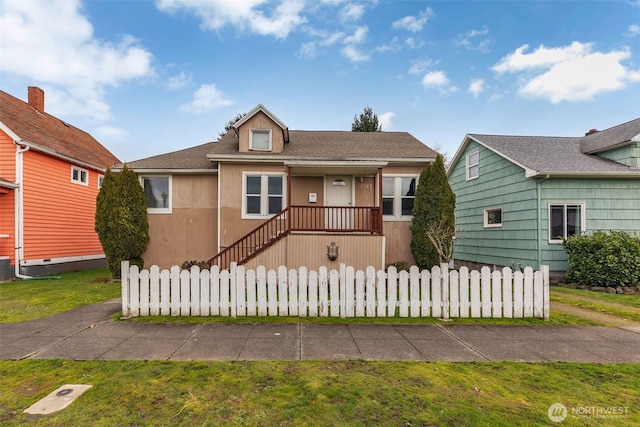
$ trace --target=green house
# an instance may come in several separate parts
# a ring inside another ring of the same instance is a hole
[[[640,233],[640,118],[602,131],[592,130],[580,137],[513,136],[468,134],[453,158],[447,172],[450,185],[456,196],[456,237],[454,245],[454,264],[476,267],[480,265],[518,267],[548,265],[551,271],[560,275],[567,268],[567,256],[562,246],[562,237],[598,230],[620,230]]]

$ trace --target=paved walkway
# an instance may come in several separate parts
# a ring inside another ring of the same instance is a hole
[[[122,308],[117,301],[81,307],[43,319],[22,323],[0,324],[0,359],[48,359],[59,358],[81,360],[373,360],[396,361],[507,361],[537,362],[546,361],[598,362],[640,362],[640,327],[611,328],[601,327],[506,325],[412,324],[375,325],[369,324],[274,323],[157,323],[112,321],[110,317]]]

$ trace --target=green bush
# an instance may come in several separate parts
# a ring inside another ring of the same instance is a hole
[[[589,234],[571,236],[563,241],[563,245],[569,257],[567,271],[565,275],[565,281],[584,285],[617,287],[622,286],[636,286],[640,281],[640,235],[618,231],[597,231]]]

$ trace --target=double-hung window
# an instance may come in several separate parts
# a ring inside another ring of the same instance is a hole
[[[271,138],[271,129],[250,129],[250,139],[249,144],[250,150],[269,151],[271,150],[272,141]]]
[[[418,176],[384,176],[382,185],[383,213],[388,219],[395,219],[400,220],[412,218],[412,213]]]
[[[172,205],[172,196],[171,198],[172,183],[171,176],[141,176],[141,182],[146,200],[148,213],[171,213]]]
[[[474,151],[466,155],[466,180],[470,180],[475,179],[479,177],[479,151]]]
[[[563,238],[567,238],[573,235],[579,235],[584,231],[585,225],[584,204],[578,203],[567,204],[557,203],[553,203],[549,205],[549,243],[561,243]]]
[[[71,170],[71,182],[78,184],[84,185],[88,185],[89,174],[87,170],[72,165]]]
[[[267,218],[281,211],[284,207],[285,195],[284,191],[285,185],[284,175],[280,173],[257,173],[245,172],[243,175],[243,218]]]

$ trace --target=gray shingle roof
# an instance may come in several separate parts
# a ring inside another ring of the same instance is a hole
[[[434,158],[437,153],[407,132],[363,132],[341,131],[315,131],[289,130],[290,142],[285,144],[283,152],[279,156],[292,159],[307,159],[330,160],[351,159],[370,160]],[[223,156],[238,154],[238,141],[233,132],[229,132],[217,143],[211,145],[210,157]],[[272,154],[261,152],[249,152],[241,154],[259,157],[274,156]]]
[[[286,159],[331,160],[380,160],[397,159],[411,161],[416,159],[435,158],[436,152],[406,132],[362,132],[340,131],[289,131],[290,142],[285,144],[283,153],[277,154],[253,151],[241,155],[261,158],[276,157]],[[217,166],[216,160],[238,155],[238,140],[234,132],[230,131],[218,141],[208,143],[178,151],[129,162],[127,166],[133,169],[208,169],[215,170]],[[119,164],[115,169],[121,168]]]
[[[596,156],[582,153],[580,143],[583,137],[554,137],[489,135],[469,134],[468,136],[508,158],[521,166],[541,174],[548,173],[619,173],[634,172],[634,169],[616,162]]]
[[[602,151],[628,143],[634,140],[640,142],[640,118],[638,118],[602,131],[589,134],[582,138],[581,147],[583,153],[592,153]]]

